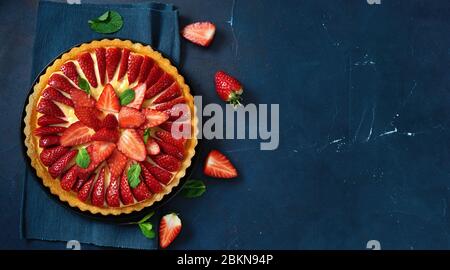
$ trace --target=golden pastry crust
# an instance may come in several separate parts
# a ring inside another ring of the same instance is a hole
[[[128,40],[121,40],[117,39],[111,40],[105,39],[98,41],[94,41],[72,48],[69,52],[65,53],[46,69],[45,73],[41,76],[33,88],[33,92],[29,97],[28,105],[26,107],[25,126],[24,130],[27,153],[31,160],[31,165],[35,168],[37,175],[41,178],[44,185],[49,188],[51,193],[57,195],[61,201],[67,202],[72,207],[76,207],[83,211],[88,211],[94,214],[109,215],[113,215],[128,214],[135,211],[139,211],[159,201],[180,183],[180,179],[185,176],[186,170],[191,164],[191,160],[195,153],[195,147],[197,144],[197,123],[196,110],[193,97],[190,92],[189,86],[185,82],[183,77],[179,74],[177,69],[165,58],[158,52],[153,50],[150,46],[132,42]],[[37,126],[37,113],[36,109],[41,93],[44,89],[50,76],[55,72],[60,70],[60,68],[66,61],[76,59],[79,54],[85,51],[90,51],[99,47],[110,47],[127,48],[138,54],[149,56],[166,72],[172,76],[179,85],[191,113],[192,133],[192,138],[187,140],[186,149],[186,155],[179,170],[175,174],[172,180],[165,188],[163,192],[154,195],[149,199],[130,205],[118,207],[98,207],[81,201],[77,198],[77,194],[72,191],[69,192],[62,189],[58,180],[52,178],[48,171],[47,167],[43,165],[39,157],[38,148],[38,138],[31,133]]]

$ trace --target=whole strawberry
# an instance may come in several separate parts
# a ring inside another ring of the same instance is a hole
[[[222,71],[218,71],[215,75],[215,83],[216,91],[221,99],[235,106],[240,104],[241,96],[243,92],[243,88],[239,81],[226,73]]]

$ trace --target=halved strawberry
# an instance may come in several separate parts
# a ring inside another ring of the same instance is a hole
[[[52,87],[47,87],[42,93],[42,97],[47,99],[50,100],[56,101],[64,104],[68,106],[73,107],[74,105],[72,101],[56,89]]]
[[[59,90],[67,93],[70,94],[71,89],[74,88],[74,87],[65,76],[62,75],[57,73],[55,73],[49,78],[48,83],[49,85]]]
[[[158,126],[162,129],[169,132],[169,133],[176,132],[182,133],[184,130],[184,128],[190,128],[190,121],[176,122],[176,123],[171,121],[167,121]]]
[[[117,129],[102,128],[96,132],[91,138],[94,141],[105,141],[115,143],[118,141],[120,133],[119,132]]]
[[[210,22],[206,21],[204,22],[199,22],[193,23],[188,25],[183,28],[181,33],[183,37],[192,42],[198,45],[206,47],[209,46],[213,39],[215,34],[216,28],[214,24]]]
[[[145,98],[148,99],[153,97],[160,93],[171,85],[174,81],[174,80],[171,75],[167,74],[169,73],[164,73],[158,81],[153,85],[149,88],[147,90],[145,94]]]
[[[139,85],[133,89],[135,92],[135,97],[132,102],[127,105],[127,107],[135,108],[135,109],[139,110],[144,100],[146,89],[146,85],[145,83]]]
[[[169,115],[166,114],[166,113],[150,109],[143,109],[143,112],[145,116],[145,120],[144,128],[148,128],[155,127],[168,120],[169,119]]]
[[[56,147],[44,149],[41,153],[40,156],[40,158],[43,164],[48,167],[49,166],[50,166],[58,160],[58,159],[69,151],[69,148],[62,146],[56,146]]]
[[[150,138],[149,137],[146,146],[146,148],[148,155],[156,155],[160,153],[160,148],[158,144],[155,139]]]
[[[106,191],[106,201],[108,206],[113,207],[118,207],[120,206],[119,189],[119,180],[120,174],[118,175],[111,175],[110,181]]]
[[[95,179],[96,175],[94,174],[93,174],[86,183],[84,183],[77,195],[78,199],[82,201],[86,201],[88,199],[91,192],[91,189]]]
[[[39,126],[46,126],[56,124],[60,124],[67,123],[67,121],[57,117],[47,115],[43,115],[39,117],[37,122]]]
[[[80,190],[84,184],[85,184],[88,179],[88,176],[84,176],[83,174],[83,177],[77,177],[77,179],[75,183],[72,187],[72,190],[76,192],[80,191]],[[77,176],[80,176],[78,175],[80,171],[78,166],[74,166],[76,167]]]
[[[156,104],[166,102],[171,100],[177,97],[181,96],[181,92],[178,83],[175,82],[173,83],[153,101],[153,104]]]
[[[55,135],[60,133],[65,132],[66,128],[65,127],[57,126],[43,126],[45,127],[40,127],[34,130],[33,133],[34,135],[38,136],[51,135]]]
[[[118,127],[118,122],[116,116],[113,114],[107,114],[103,120],[102,119],[101,127],[106,128],[114,129]]]
[[[137,201],[142,201],[151,197],[152,195],[145,183],[141,179],[141,181],[135,188],[131,189],[133,194]]]
[[[92,148],[92,154],[90,154],[91,158],[91,162],[99,164],[100,163],[107,159],[113,153],[116,148],[116,146],[114,143],[108,142],[99,141],[95,141],[91,144]]]
[[[187,104],[176,104],[171,108],[165,111],[164,112],[169,115],[169,120],[172,121],[183,122],[190,121],[191,117],[191,113],[189,108]]]
[[[175,157],[181,161],[184,159],[184,153],[180,149],[173,145],[160,140],[156,142],[162,150],[162,151],[167,154]]]
[[[130,50],[125,48],[124,48],[122,52],[122,55],[119,69],[118,80],[121,80],[124,76],[126,73],[128,69],[128,59],[130,54]]]
[[[186,141],[184,138],[176,139],[170,134],[172,133],[162,130],[160,130],[155,132],[156,137],[169,144],[176,146],[180,151],[184,151],[184,146]]]
[[[78,57],[78,62],[85,76],[89,82],[92,87],[96,88],[98,85],[94,67],[94,62],[89,52],[85,52]]]
[[[51,135],[49,136],[44,136],[39,139],[39,147],[46,148],[50,147],[51,146],[55,146],[60,144],[60,136]]]
[[[135,82],[139,75],[141,66],[143,61],[143,56],[136,54],[130,54],[128,60],[128,73],[127,71],[128,76],[128,80],[129,84],[131,84]]]
[[[88,127],[81,122],[77,121],[69,126],[63,133],[60,139],[60,142],[62,146],[73,146],[83,144],[90,141],[91,140],[92,132]]]
[[[37,111],[43,114],[51,116],[60,117],[65,117],[65,115],[59,107],[52,101],[48,99],[44,98],[42,98],[37,106]]]
[[[174,213],[173,213],[163,216],[160,222],[159,231],[159,244],[161,248],[167,248],[174,240],[177,237],[181,230],[182,226],[180,218]]]
[[[98,116],[102,113],[95,108],[91,107],[86,107],[76,106],[74,111],[76,116],[79,120],[80,121],[87,126],[95,130],[98,130],[101,126],[101,122],[98,117]]]
[[[145,82],[147,87],[150,87],[154,85],[159,79],[163,74],[165,72],[156,64],[154,64],[148,75],[148,76]]]
[[[219,178],[233,178],[238,176],[237,170],[235,168],[225,155],[216,150],[212,150],[208,155],[205,161],[204,170],[204,174],[212,177]]]
[[[176,158],[170,155],[166,154],[159,154],[151,157],[152,159],[157,165],[166,170],[173,172],[177,171],[180,167],[181,164],[179,160]]]
[[[72,88],[70,91],[70,94],[73,102],[75,106],[86,107],[95,107],[95,100],[89,95],[85,92],[81,90],[76,88]]]
[[[146,149],[144,144],[141,138],[134,129],[125,129],[122,133],[117,144],[118,149],[125,155],[130,158],[134,160],[141,161],[145,160],[146,156]]]
[[[102,167],[98,175],[97,181],[94,184],[91,196],[91,200],[92,204],[96,206],[101,207],[104,205],[105,195],[105,167]]]
[[[78,150],[74,149],[73,149],[63,155],[54,163],[48,168],[48,171],[53,178],[55,178],[62,174],[69,163],[74,159],[78,152]]]
[[[139,84],[144,83],[147,79],[148,75],[154,64],[154,62],[150,57],[146,56],[145,55],[141,66],[139,75],[138,80]]]
[[[186,101],[184,97],[182,96],[179,97],[166,102],[154,105],[151,108],[155,110],[162,111],[166,111],[170,109],[175,105],[185,103]]]
[[[75,64],[71,61],[69,61],[62,65],[60,69],[64,74],[67,77],[71,80],[77,85],[78,85],[78,72]]]
[[[111,112],[119,112],[120,108],[120,102],[118,97],[112,85],[108,83],[109,84],[106,84],[103,90],[96,103],[96,107],[97,109],[106,111]]]
[[[142,163],[157,180],[162,183],[166,185],[170,182],[173,176],[173,174],[157,166],[146,161],[144,162],[142,162]]]
[[[164,189],[164,188],[153,176],[150,172],[145,166],[141,164],[141,168],[142,172],[141,173],[145,182],[145,183],[149,189],[152,193],[159,193],[163,191]]]
[[[125,170],[122,175],[121,179],[120,180],[120,195],[122,203],[125,205],[133,204],[134,202],[134,198],[131,191],[128,181],[127,174],[127,170]]]
[[[113,47],[111,48],[107,48],[106,51],[106,68],[108,77],[108,81],[112,80],[116,71],[121,58],[121,49]]]
[[[97,65],[100,77],[100,82],[102,85],[105,84],[106,70],[106,49],[104,48],[96,48],[95,51],[97,63]]]
[[[111,176],[112,177],[119,177],[122,173],[127,163],[127,157],[120,152],[116,148],[108,159],[107,162]]]
[[[119,126],[122,128],[134,128],[138,127],[144,123],[145,121],[145,116],[138,110],[133,108],[127,107],[122,107],[119,113]]]
[[[72,166],[71,168],[67,170],[67,171],[62,177],[60,183],[62,189],[67,191],[71,190],[75,183],[77,179],[77,171],[76,166]]]

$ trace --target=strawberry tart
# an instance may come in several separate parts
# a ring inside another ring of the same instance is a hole
[[[115,39],[95,41],[73,48],[52,63],[34,85],[26,110],[25,125],[25,143],[32,165],[45,186],[54,194],[71,206],[94,214],[111,215],[127,214],[150,206],[171,192],[185,174],[195,153],[197,119],[195,115],[193,98],[183,78],[169,61],[149,46]],[[190,129],[191,137],[175,136],[174,125],[180,129]],[[181,106],[185,106],[185,110],[176,110]]]

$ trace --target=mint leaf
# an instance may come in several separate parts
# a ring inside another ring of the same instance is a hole
[[[139,177],[141,172],[141,168],[139,164],[135,163],[136,164],[131,165],[127,173],[128,182],[131,188],[135,188],[140,182],[140,178]]]
[[[156,212],[152,212],[148,214],[142,218],[142,219],[138,221],[138,224],[146,222],[146,221],[152,217],[155,213]]]
[[[201,196],[206,190],[206,186],[203,181],[199,180],[188,180],[181,191],[181,193],[184,197],[189,198],[195,198]]]
[[[150,136],[150,129],[148,128],[146,128],[144,132],[143,138],[144,142],[144,144],[147,144],[149,136]]]
[[[89,95],[90,93],[90,86],[87,80],[84,79],[79,76],[78,79],[78,86]]]
[[[76,164],[80,167],[85,169],[86,168],[89,166],[91,159],[90,161],[90,157],[86,149],[87,148],[80,148],[78,152],[76,158]]]
[[[119,97],[121,106],[124,106],[130,103],[134,100],[135,96],[135,91],[131,89],[126,89],[125,91],[121,93]]]
[[[121,15],[118,12],[114,11],[108,11],[103,14],[97,18],[88,21],[88,23],[91,29],[96,32],[106,34],[113,33],[118,31],[122,28],[123,24],[123,20]]]
[[[149,222],[145,222],[147,223],[141,223],[140,222],[139,227],[143,235],[147,238],[151,239],[155,238],[155,232],[153,231],[153,227],[151,223]]]

